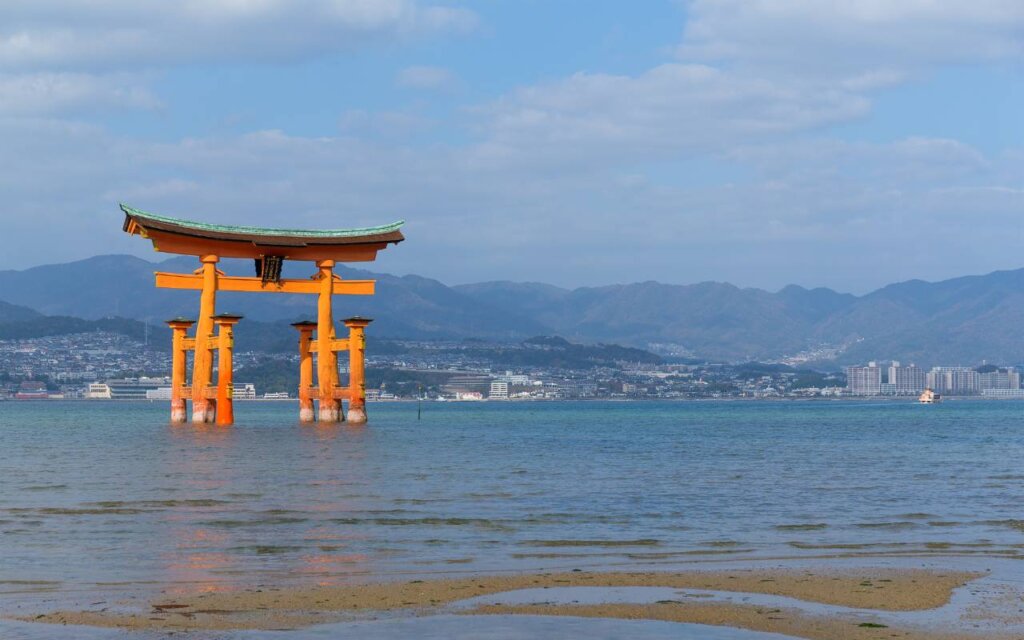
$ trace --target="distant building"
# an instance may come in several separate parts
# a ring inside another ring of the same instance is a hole
[[[150,400],[171,400],[171,387],[159,387],[155,389],[150,389],[145,391],[145,399]]]
[[[110,387],[104,383],[90,383],[86,389],[85,396],[88,399],[111,399],[112,397]]]
[[[878,367],[876,362],[871,362],[865,367],[847,367],[846,371],[847,377],[847,388],[848,392],[854,395],[877,395],[881,393],[882,375],[882,369]]]
[[[927,377],[927,386],[940,394],[949,395],[977,395],[980,391],[980,373],[969,367],[933,367]]]
[[[924,370],[919,368],[912,364],[908,366],[901,366],[899,361],[893,361],[890,366],[888,372],[888,383],[893,386],[892,394],[899,395],[918,395],[928,386],[927,381],[927,374]]]
[[[982,397],[988,398],[1011,399],[1024,399],[1024,388],[1017,388],[1013,389],[984,389],[981,393]]]
[[[499,381],[507,382],[508,384],[518,386],[527,386],[531,384],[531,381],[528,375],[522,374],[515,374],[511,371],[506,371],[504,375],[498,377]]]
[[[509,387],[508,382],[499,381],[495,381],[490,384],[489,398],[493,400],[506,400],[510,397],[508,391]]]
[[[983,392],[987,390],[1009,390],[1020,389],[1020,374],[1014,368],[1005,368],[979,374],[979,380],[980,390]]]
[[[441,390],[446,396],[459,398],[464,395],[474,393],[479,394],[481,398],[489,390],[492,380],[489,375],[479,374],[459,374],[450,378],[446,384],[442,385]]]
[[[47,399],[49,396],[45,383],[36,381],[27,381],[21,383],[14,397],[19,400],[30,400]]]
[[[138,378],[113,379],[107,380],[105,384],[110,389],[110,399],[121,400],[170,399],[170,378],[155,378],[142,377]],[[166,397],[150,398],[147,393],[161,388],[167,388]]]

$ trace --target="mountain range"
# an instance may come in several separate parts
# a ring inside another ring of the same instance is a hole
[[[341,266],[336,272],[345,279],[377,279],[377,296],[338,297],[335,304],[337,316],[362,315],[376,318],[370,334],[382,337],[420,339],[475,338],[516,341],[535,335],[558,335],[577,342],[608,342],[654,349],[663,353],[730,361],[773,360],[797,355],[804,360],[839,364],[891,358],[924,364],[1024,363],[1024,269],[957,278],[933,283],[916,280],[893,284],[862,296],[790,285],[776,292],[712,282],[681,286],[651,282],[567,289],[541,283],[493,282],[452,286],[419,275],[395,276]],[[118,316],[156,324],[175,315],[195,315],[197,292],[154,289],[153,271],[191,272],[197,265],[193,258],[177,257],[157,263],[131,256],[107,255],[74,262],[0,273],[0,323],[32,321],[33,313],[93,319]],[[294,339],[282,322],[308,318],[316,312],[310,296],[221,293],[218,299],[218,310],[242,313],[250,320],[277,325],[284,339]],[[252,275],[252,264],[226,260],[219,266],[230,275]],[[285,277],[307,277],[315,270],[309,263],[287,263]]]

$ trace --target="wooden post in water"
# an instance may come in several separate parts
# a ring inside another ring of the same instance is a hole
[[[241,320],[243,316],[227,314],[220,314],[213,318],[217,328],[218,372],[217,395],[217,405],[216,424],[225,426],[234,424],[233,407],[233,361],[234,325]]]
[[[218,256],[208,254],[200,257],[201,262],[202,286],[200,301],[200,310],[195,339],[195,351],[192,383],[193,423],[214,422],[216,413],[216,400],[208,398],[212,382],[213,356],[212,346],[215,308],[218,277],[216,265],[219,261]]]
[[[313,386],[313,375],[314,371],[311,347],[313,330],[317,328],[317,323],[309,321],[301,321],[292,324],[299,332],[300,376],[298,392],[299,404],[299,420],[303,423],[310,423],[315,421]]]
[[[364,424],[368,421],[365,406],[365,329],[373,320],[357,316],[344,320],[344,324],[349,330],[349,338],[348,342],[350,363],[349,368],[349,405],[346,418],[349,423],[356,424]]]
[[[187,359],[188,348],[186,346],[187,332],[196,322],[185,318],[179,317],[166,322],[172,331],[172,371],[171,402],[171,423],[179,424],[187,422],[186,401],[184,391],[186,377]]]
[[[337,365],[337,358],[331,344],[334,337],[332,302],[334,279],[333,269],[335,265],[334,260],[321,260],[316,263],[319,270],[318,276],[320,284],[318,304],[317,337],[317,347],[319,402],[319,421],[329,423],[341,421],[340,401],[334,396],[338,378]]]

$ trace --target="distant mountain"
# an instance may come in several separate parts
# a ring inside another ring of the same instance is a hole
[[[343,278],[378,280],[376,297],[339,297],[335,303],[338,318],[358,314],[376,318],[370,334],[381,338],[452,339],[474,337],[513,342],[537,335],[559,335],[576,342],[607,342],[645,348],[652,344],[700,357],[733,361],[770,360],[801,353],[840,364],[890,358],[926,365],[939,363],[1024,362],[1024,269],[958,278],[936,283],[913,281],[891,285],[863,296],[790,285],[775,293],[714,282],[673,286],[655,282],[567,289],[540,283],[488,282],[450,287],[435,280],[412,275],[400,277],[341,266],[337,271]],[[190,272],[197,267],[196,260],[181,256],[157,264],[129,256],[101,256],[73,263],[0,273],[0,316],[33,312],[96,319],[117,315],[157,324],[172,315],[195,315],[197,292],[154,289],[152,271]],[[313,297],[226,293],[220,295],[217,308],[245,314],[250,327],[239,331],[286,346],[295,340],[285,322],[310,317],[316,312]],[[219,266],[229,274],[252,274],[251,262],[226,261]],[[287,263],[286,277],[307,277],[314,271],[310,263]]]
[[[668,285],[652,282],[569,290],[538,284],[491,282],[454,287],[496,308],[525,310],[556,333],[577,340],[600,340],[642,346],[657,343],[679,346],[699,356],[737,361],[774,359],[829,346],[839,351],[833,361],[840,364],[890,358],[921,364],[971,364],[983,361],[1024,363],[1024,269],[954,279],[936,283],[917,281],[895,284],[860,297],[823,288],[807,289],[792,284],[775,293],[712,282],[689,285]]]
[[[107,255],[65,264],[41,266],[21,271],[0,271],[0,300],[29,307],[46,315],[76,316],[87,319],[121,316],[156,323],[178,315],[195,316],[198,292],[155,289],[153,271],[191,272],[198,267],[196,259],[178,257],[159,263],[152,263],[133,256]],[[377,318],[373,328],[375,335],[416,338],[480,337],[502,339],[518,339],[547,332],[546,327],[522,314],[492,308],[435,280],[414,276],[399,277],[383,274],[375,274],[343,266],[337,269],[338,275],[350,279],[376,278],[378,295],[372,297],[340,296],[335,300],[336,316],[360,315]],[[310,318],[316,315],[316,302],[312,296],[227,293],[218,295],[218,309],[241,313],[251,320],[267,322]],[[252,275],[253,265],[244,261],[224,261],[218,266],[230,275]],[[285,276],[290,277],[309,277],[315,270],[310,263],[287,263]]]
[[[41,314],[30,308],[11,304],[0,301],[0,323],[27,322],[37,318],[41,317]]]

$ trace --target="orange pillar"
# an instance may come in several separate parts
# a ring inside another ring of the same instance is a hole
[[[320,402],[319,417],[320,422],[337,422],[341,419],[340,410],[340,400],[336,399],[334,393],[338,377],[337,368],[337,357],[330,345],[335,336],[333,325],[332,302],[334,277],[333,268],[335,264],[333,260],[322,260],[317,262],[321,286],[319,294],[318,307],[317,340],[318,380]]]
[[[373,320],[356,316],[345,320],[344,324],[349,330],[349,405],[346,418],[349,423],[356,424],[363,424],[367,422],[367,415],[365,409],[365,329]]]
[[[167,321],[167,324],[172,330],[171,422],[176,423],[187,423],[186,400],[183,391],[185,385],[187,362],[187,351],[183,345],[188,331],[196,322],[180,317]]]
[[[200,258],[202,265],[203,286],[200,299],[200,311],[196,334],[196,342],[192,381],[193,423],[214,422],[216,410],[216,401],[207,398],[207,392],[212,383],[213,356],[208,344],[213,337],[213,332],[218,272],[215,266],[220,259],[215,255],[205,255]]]
[[[312,334],[317,324],[310,321],[303,321],[292,324],[299,332],[300,378],[298,392],[300,417],[300,422],[307,423],[313,422],[315,418],[312,389],[313,385],[313,359],[311,350]]]
[[[217,329],[218,371],[216,424],[221,425],[230,425],[234,424],[233,407],[233,363],[234,325],[241,320],[243,316],[227,314],[221,314],[214,317]]]

